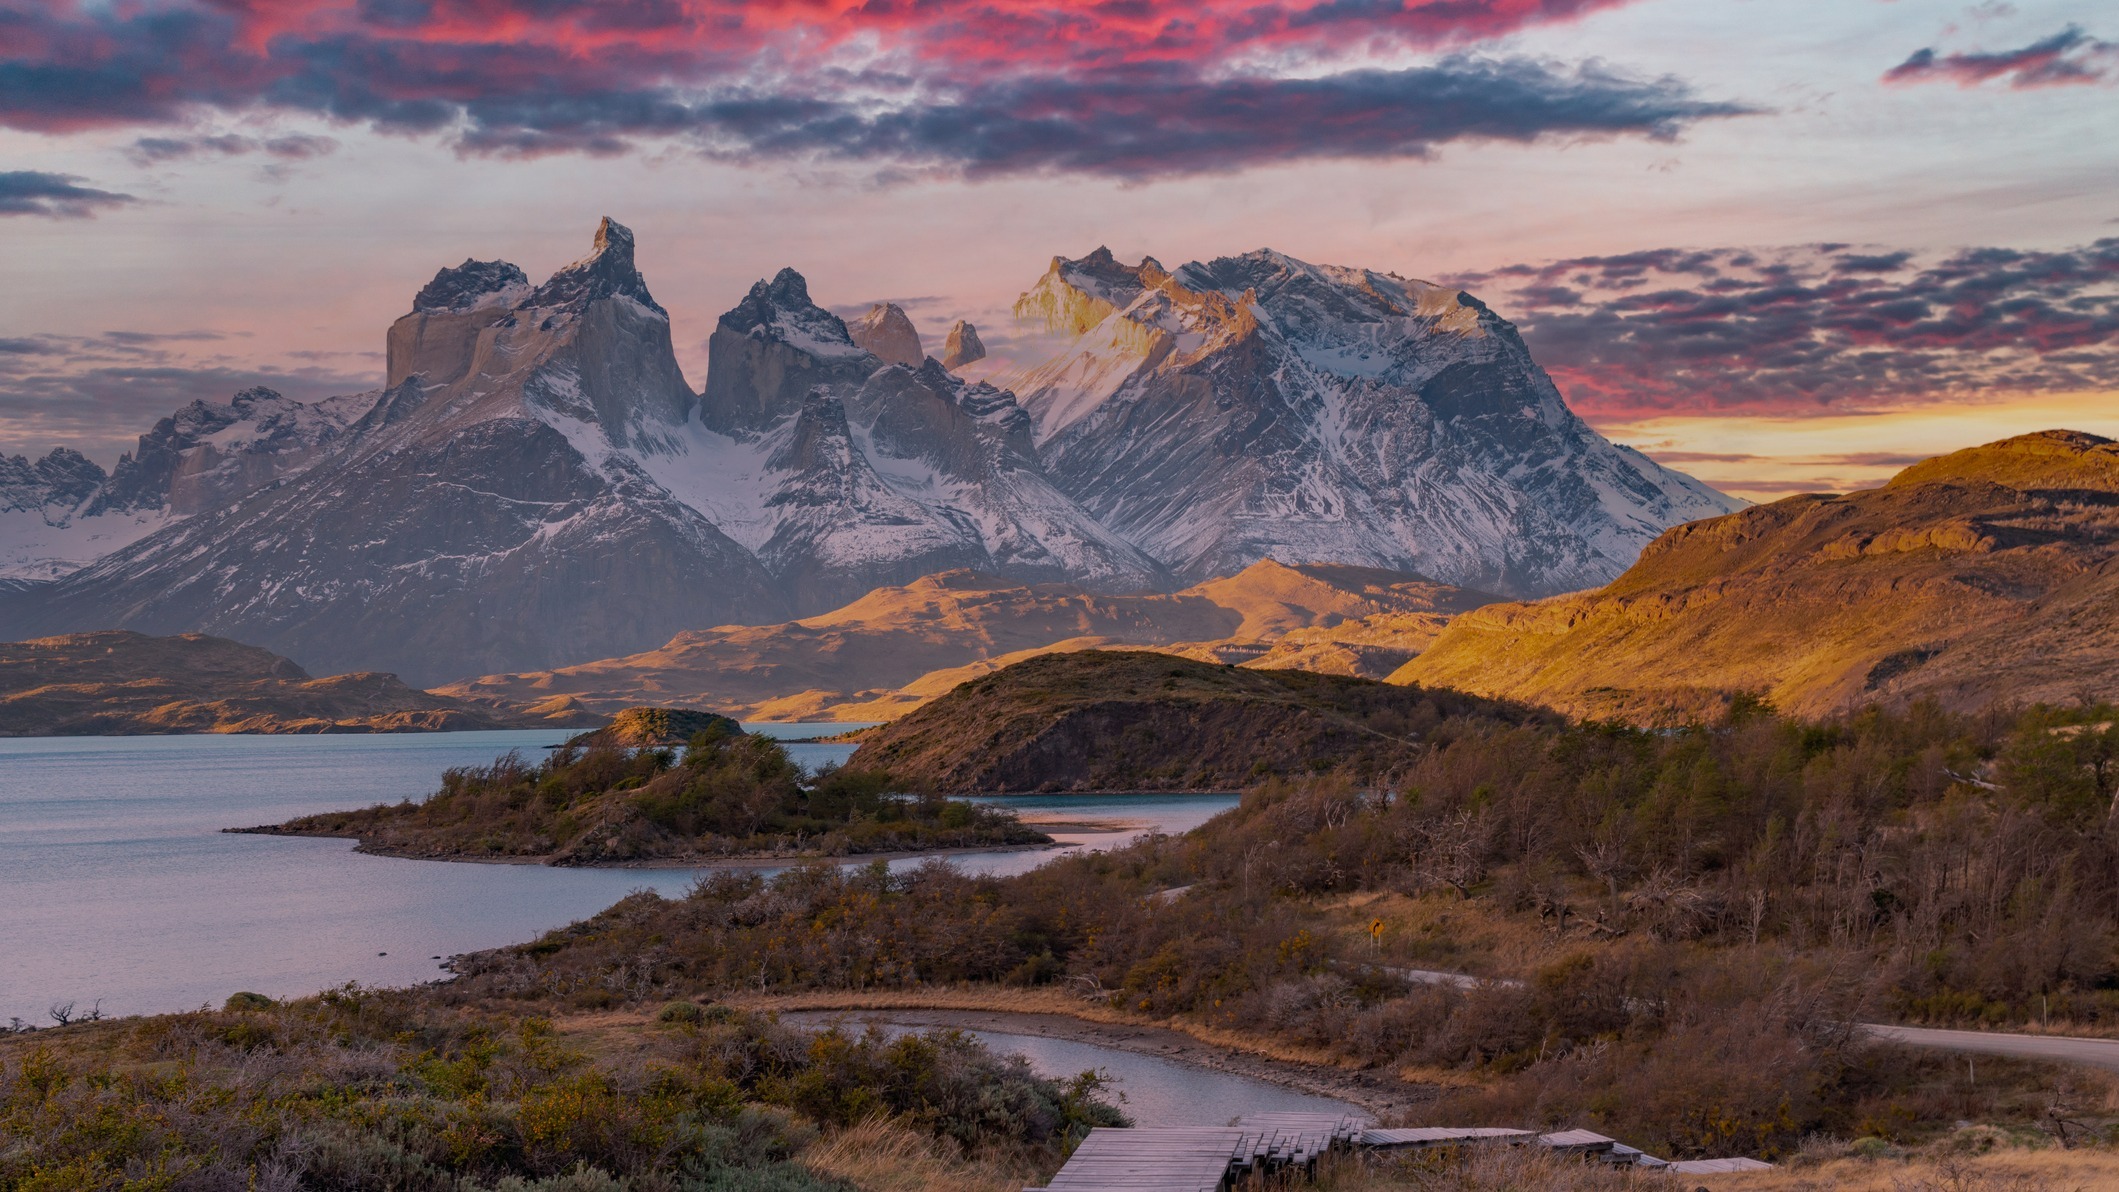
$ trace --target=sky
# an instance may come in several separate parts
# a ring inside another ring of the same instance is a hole
[[[834,309],[899,301],[935,346],[951,320],[968,317],[997,352],[1023,348],[1007,309],[1057,255],[1152,255],[1168,266],[1261,248],[1462,286],[1514,322],[1575,409],[1605,434],[1750,499],[1872,485],[1922,456],[2055,425],[2119,436],[2119,15],[2108,3],[1885,0],[1126,0],[1066,5],[969,0],[0,0],[0,452],[36,454],[66,444],[108,465],[160,416],[259,383],[307,399],[379,384],[384,331],[437,268],[470,258],[511,260],[538,277],[583,254],[601,215],[627,223],[695,386],[713,323],[755,281],[791,264]]]

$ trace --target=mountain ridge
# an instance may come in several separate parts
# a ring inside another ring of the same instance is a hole
[[[1494,599],[1417,577],[1357,568],[1288,566],[1266,559],[1242,573],[1173,593],[1102,594],[1069,584],[1027,583],[960,570],[924,576],[908,585],[879,587],[840,609],[780,625],[720,627],[682,632],[655,650],[546,671],[489,675],[441,686],[436,693],[492,707],[610,712],[643,702],[704,708],[748,719],[890,719],[969,679],[1036,654],[1097,648],[1151,648],[1222,664],[1266,657],[1288,636],[1314,630],[1321,639],[1373,616],[1432,619],[1436,629],[1451,616]]]
[[[132,473],[171,476],[90,544],[43,551],[39,582],[0,599],[0,632],[23,636],[105,627],[224,633],[329,668],[386,667],[422,683],[591,661],[651,648],[688,628],[816,615],[881,587],[956,568],[1115,592],[1168,591],[1273,558],[1419,572],[1455,586],[1534,595],[1617,573],[1655,529],[1735,502],[1600,439],[1574,418],[1508,326],[1468,296],[1372,271],[1310,266],[1270,251],[1179,267],[1059,258],[1018,307],[1079,334],[1021,393],[989,382],[999,364],[968,357],[976,335],[954,335],[955,370],[910,352],[919,335],[901,308],[881,303],[860,330],[904,359],[886,363],[816,301],[792,268],[761,281],[715,323],[703,388],[695,395],[675,362],[668,315],[647,289],[630,230],[605,218],[587,255],[538,284],[507,262],[471,260],[437,272],[388,331],[385,387],[309,405],[256,395],[179,420],[135,457]],[[108,520],[54,494],[83,486],[59,461],[17,467],[16,520],[83,536]],[[1092,386],[1067,371],[1101,349]],[[70,572],[64,554],[97,556]]]
[[[287,658],[241,643],[199,634],[155,637],[124,631],[103,631],[0,644],[0,736],[153,735],[180,733],[345,733],[478,730],[547,726],[553,722],[418,691],[389,674],[359,673],[315,678]],[[556,723],[589,723],[594,718],[580,715]]]

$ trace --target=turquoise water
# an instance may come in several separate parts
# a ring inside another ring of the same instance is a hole
[[[512,748],[532,756],[569,735],[564,729],[509,732],[340,736],[224,736],[0,739],[0,1016],[41,1022],[52,1003],[101,1004],[105,1014],[147,1013],[217,1004],[237,989],[294,997],[346,982],[402,986],[441,978],[440,957],[520,941],[592,914],[638,888],[676,895],[688,887],[698,870],[598,870],[400,860],[353,853],[352,842],[224,834],[222,828],[280,822],[293,816],[426,795],[449,767],[486,763]],[[1228,796],[1004,799],[1027,814],[1120,815],[1161,831],[1183,831],[1234,803]],[[951,863],[979,872],[1020,872],[1051,858],[1041,851],[960,855]],[[852,745],[803,743],[788,748],[807,767],[845,759]],[[1078,847],[1109,847],[1135,835],[1130,830],[1053,833]],[[781,738],[839,731],[849,726],[757,725]]]

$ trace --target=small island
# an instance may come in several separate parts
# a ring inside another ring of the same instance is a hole
[[[535,763],[510,752],[488,766],[449,770],[439,791],[422,801],[305,816],[281,824],[229,830],[262,834],[358,839],[358,851],[405,858],[533,863],[567,866],[673,866],[745,859],[798,859],[1052,844],[1050,837],[1020,823],[1014,813],[981,804],[900,791],[886,772],[840,769],[807,776],[776,740],[744,732],[733,719],[707,713],[647,708],[622,711],[608,727],[575,737]]]

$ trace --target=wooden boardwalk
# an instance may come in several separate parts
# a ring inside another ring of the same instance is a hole
[[[1087,1192],[1222,1192],[1234,1181],[1254,1172],[1312,1171],[1318,1157],[1336,1146],[1351,1146],[1371,1123],[1354,1115],[1290,1113],[1254,1113],[1227,1127],[1101,1128],[1092,1130],[1048,1185],[1047,1189]]]
[[[1248,1114],[1226,1127],[1103,1128],[1092,1130],[1046,1188],[1060,1192],[1224,1192],[1248,1175],[1313,1175],[1318,1158],[1331,1150],[1355,1147],[1389,1149],[1459,1146],[1470,1144],[1532,1145],[1591,1161],[1689,1174],[1766,1169],[1772,1165],[1739,1158],[1669,1163],[1587,1129],[1541,1134],[1519,1129],[1430,1127],[1380,1129],[1360,1115],[1266,1112]]]

